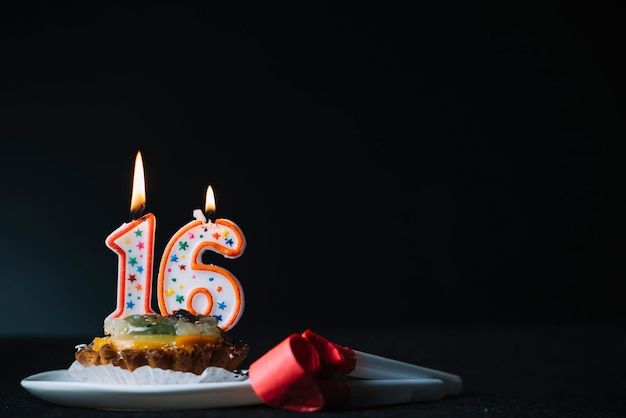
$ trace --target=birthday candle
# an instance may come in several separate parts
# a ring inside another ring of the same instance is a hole
[[[238,258],[243,252],[247,242],[240,228],[232,221],[225,219],[207,220],[202,211],[196,208],[193,212],[195,219],[182,227],[170,238],[161,261],[158,279],[158,289],[159,307],[162,315],[171,315],[175,310],[184,309],[196,315],[209,315],[216,318],[220,327],[224,330],[231,328],[239,321],[244,309],[244,293],[240,283],[234,275],[222,267],[203,263],[202,254],[208,250],[221,254],[227,258]],[[210,185],[207,189],[205,209],[207,213],[216,211],[212,188]]]
[[[138,151],[135,162],[131,201],[131,221],[123,224],[106,238],[105,244],[118,255],[118,274],[117,307],[107,318],[121,318],[134,314],[155,314],[151,307],[151,296],[154,240],[155,236],[155,216],[149,213],[136,219],[144,210],[146,201],[145,180],[142,157]]]

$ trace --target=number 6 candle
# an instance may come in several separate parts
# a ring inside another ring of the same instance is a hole
[[[141,215],[145,207],[145,180],[141,153],[138,151],[135,162],[130,210],[131,214],[131,222],[123,224],[106,238],[106,245],[118,254],[118,288],[117,309],[106,318],[121,318],[134,314],[155,314],[151,307],[151,296],[154,240],[155,236],[155,216],[149,213],[137,219],[134,217]]]
[[[220,327],[224,330],[231,328],[239,321],[244,309],[244,292],[237,278],[226,269],[210,264],[203,264],[202,254],[207,250],[222,254],[225,258],[238,258],[243,252],[246,245],[245,238],[240,228],[232,221],[225,219],[208,220],[199,208],[192,212],[195,219],[181,228],[170,238],[161,261],[158,279],[158,289],[159,307],[162,315],[171,315],[175,310],[184,309],[196,315],[210,315],[216,318]],[[208,185],[204,212],[211,213],[215,211],[215,203],[212,187]]]

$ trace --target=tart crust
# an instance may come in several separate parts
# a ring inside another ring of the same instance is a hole
[[[232,372],[240,365],[249,353],[249,345],[242,341],[232,341],[226,333],[222,331],[222,337],[215,342],[209,342],[201,344],[195,344],[188,348],[169,346],[161,348],[116,350],[111,344],[103,344],[99,350],[94,350],[93,343],[78,348],[75,354],[76,360],[85,367],[111,364],[130,371],[145,365],[156,368],[201,374],[208,366],[220,367]]]

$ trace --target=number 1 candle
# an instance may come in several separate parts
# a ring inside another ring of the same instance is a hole
[[[106,238],[106,245],[118,255],[118,286],[117,309],[107,317],[110,318],[121,318],[135,314],[155,314],[151,307],[151,296],[154,242],[155,238],[155,216],[149,213],[136,219],[144,210],[146,201],[145,186],[145,180],[142,157],[139,151],[136,157],[134,170],[131,201],[131,222],[123,224]]]
[[[197,209],[192,212],[196,220],[190,222],[177,231],[171,238],[165,249],[161,262],[158,279],[158,287],[159,307],[162,315],[169,315],[179,309],[185,309],[194,314],[209,315],[216,318],[220,327],[224,330],[231,328],[239,321],[244,309],[244,292],[239,282],[233,274],[221,267],[203,263],[202,255],[207,249],[229,258],[237,258],[243,253],[246,243],[245,238],[240,228],[232,221],[225,219],[207,220],[202,211]],[[212,187],[208,186],[206,195],[205,212],[210,213],[215,211],[215,203]]]

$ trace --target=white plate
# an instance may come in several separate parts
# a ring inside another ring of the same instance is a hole
[[[167,385],[121,385],[88,383],[77,381],[67,374],[67,370],[55,370],[40,373],[27,377],[21,381],[21,386],[35,396],[49,402],[66,406],[110,410],[170,410],[229,407],[239,406],[256,405],[263,403],[253,391],[249,381]]]

